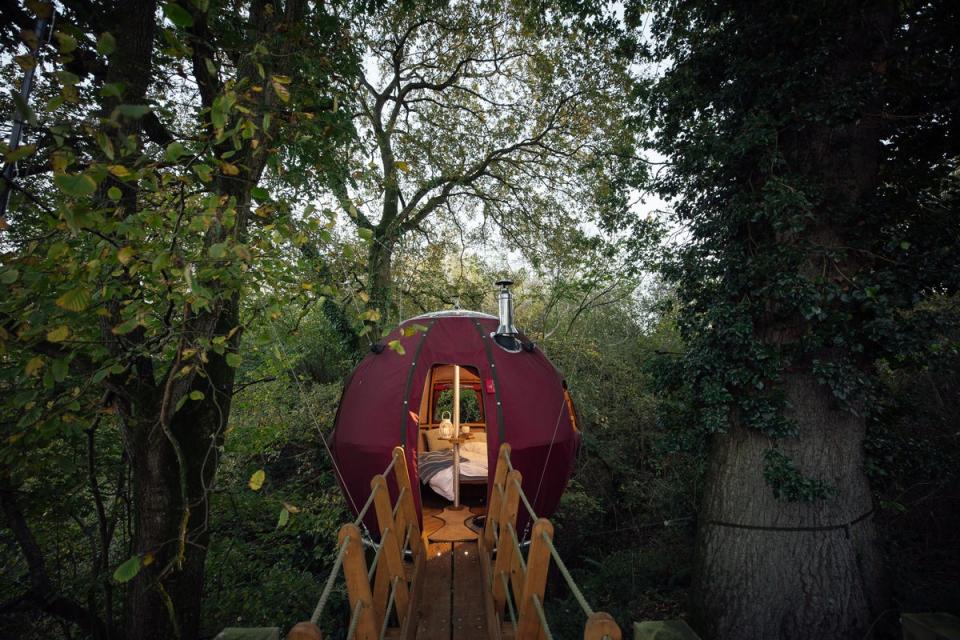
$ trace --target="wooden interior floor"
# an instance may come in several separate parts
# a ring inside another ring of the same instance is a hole
[[[420,601],[419,620],[416,637],[420,640],[486,640],[490,637],[487,628],[477,543],[475,533],[471,539],[457,541],[429,542],[423,577],[423,592]],[[440,517],[455,514],[465,517],[485,514],[485,507],[475,506],[459,512],[444,512],[445,505],[424,503],[423,508],[424,531],[428,537],[441,534],[446,522]]]

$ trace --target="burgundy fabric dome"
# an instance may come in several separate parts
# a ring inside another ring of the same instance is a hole
[[[554,513],[571,473],[580,438],[562,376],[538,348],[512,353],[500,347],[491,337],[499,322],[495,317],[465,310],[427,314],[403,322],[384,341],[399,340],[404,353],[389,349],[367,355],[346,382],[335,421],[333,448],[348,502],[356,514],[370,494],[370,479],[389,464],[394,446],[404,445],[418,512],[421,513],[420,482],[417,465],[418,413],[427,377],[434,366],[455,364],[473,368],[481,378],[488,447],[488,497],[491,491],[500,442],[509,442],[512,448],[512,463],[523,475],[523,489],[540,517]],[[426,330],[409,331],[413,324],[422,325]],[[368,527],[376,521],[369,512]],[[390,487],[395,498],[397,488]]]

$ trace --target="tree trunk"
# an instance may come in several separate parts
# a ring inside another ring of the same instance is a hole
[[[846,355],[867,371],[872,365],[870,353],[833,353],[828,345],[808,353],[781,374],[786,417],[797,426],[798,436],[776,441],[803,477],[823,481],[837,493],[811,502],[778,501],[763,474],[765,453],[775,444],[770,438],[740,423],[734,414],[728,432],[714,436],[698,539],[693,601],[700,632],[713,640],[753,639],[861,639],[884,606],[883,567],[872,516],[872,499],[864,468],[865,419],[840,406],[830,388],[818,382],[811,370],[816,359],[828,363]],[[882,74],[897,15],[894,2],[851,6],[831,43],[830,60],[804,95],[777,104],[787,125],[780,128],[778,141],[789,175],[819,187],[812,220],[799,232],[781,232],[764,242],[789,243],[804,250],[807,260],[797,268],[812,287],[822,288],[827,279],[843,290],[871,265],[862,253],[841,254],[844,247],[857,246],[860,212],[877,193],[883,132],[874,114],[882,112]],[[832,98],[854,88],[873,87],[859,95],[858,117],[810,122],[795,114],[793,100],[830,103]],[[766,344],[795,346],[816,327],[800,316],[777,321],[778,310],[769,308],[770,314],[755,319],[755,335]],[[851,323],[865,320],[851,313]],[[829,257],[832,249],[844,257]]]
[[[132,638],[155,639],[181,638],[187,640],[198,638],[201,630],[201,612],[206,554],[209,542],[209,499],[219,462],[219,451],[230,412],[235,373],[222,356],[210,352],[206,371],[208,378],[196,378],[194,389],[205,393],[202,401],[189,402],[174,415],[170,428],[184,456],[189,512],[187,527],[188,541],[180,545],[183,510],[180,486],[180,465],[172,445],[154,418],[139,428],[140,439],[134,460],[135,502],[137,509],[135,517],[134,551],[142,555],[153,554],[153,562],[141,570],[132,587],[126,628]],[[218,320],[214,334],[223,335],[236,326],[238,320],[237,303],[234,299]],[[237,348],[239,341],[239,334],[232,340],[232,348]]]
[[[394,241],[384,235],[375,234],[369,248],[368,257],[368,287],[370,298],[368,306],[380,313],[380,319],[372,323],[375,330],[373,334],[374,339],[380,335],[376,330],[385,326],[393,310],[393,284],[392,261],[394,246]]]
[[[773,443],[758,431],[735,424],[728,433],[716,437],[711,454],[697,546],[698,557],[693,597],[698,629],[706,639],[816,638],[820,640],[861,638],[880,610],[882,567],[873,520],[871,496],[863,465],[864,420],[834,405],[831,391],[806,374],[787,374],[783,384],[791,408],[787,413],[799,426],[799,437],[779,443],[805,476],[825,480],[838,490],[834,497],[807,504],[778,502],[763,475],[764,455]],[[791,531],[807,527],[832,527],[824,530]]]

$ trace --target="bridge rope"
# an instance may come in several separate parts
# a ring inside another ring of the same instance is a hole
[[[356,632],[360,618],[360,614],[364,606],[362,601],[358,601],[353,611],[350,622],[346,638],[348,640],[352,640]]]
[[[399,576],[394,576],[391,582],[391,587],[385,612],[379,636],[379,640],[384,640],[388,627],[388,625],[395,601],[396,589],[399,578]]]
[[[522,475],[512,464],[509,446],[505,445],[501,450],[500,460],[494,484],[494,497],[488,517],[489,528],[484,534],[493,547],[490,551],[497,554],[497,563],[490,570],[494,573],[491,577],[496,587],[494,597],[502,613],[505,608],[516,634],[527,635],[539,628],[542,637],[553,640],[543,603],[542,596],[543,583],[528,586],[527,581],[536,562],[538,579],[544,581],[543,554],[556,565],[567,586],[588,620],[586,631],[591,628],[600,634],[588,636],[610,640],[612,631],[616,630],[616,637],[620,637],[619,630],[607,614],[595,612],[587,600],[553,543],[550,522],[539,518],[523,488]],[[524,558],[515,524],[516,510],[521,503],[529,517],[527,532],[532,523],[536,523],[529,557]],[[518,573],[524,585],[511,590],[511,582],[515,582]],[[501,563],[498,556],[505,552],[509,559]],[[507,533],[510,537],[510,546],[504,548]],[[536,621],[531,624],[529,617]],[[523,603],[514,599],[521,598]],[[527,588],[535,589],[532,593]]]
[[[342,564],[350,537],[346,536],[342,542],[333,566],[323,589],[319,600],[310,619],[310,623],[317,624],[332,590]]]
[[[372,493],[354,520],[340,528],[341,539],[334,564],[309,622],[315,626],[322,615],[340,573],[344,574],[352,612],[346,637],[367,640],[382,639],[394,631],[408,633],[417,626],[417,583],[423,579],[424,545],[415,544],[419,531],[415,517],[411,522],[413,505],[403,447],[397,447],[384,474],[394,470],[399,491],[394,505],[384,475],[378,474],[371,483]],[[502,444],[486,526],[479,541],[481,575],[486,589],[487,616],[493,616],[503,631],[512,626],[513,637],[519,639],[540,637],[553,640],[543,598],[550,564],[554,563],[587,619],[583,637],[593,640],[621,639],[621,630],[607,613],[594,611],[553,543],[553,527],[549,520],[538,517],[523,490],[521,473],[512,467],[509,444]],[[371,505],[375,504],[381,540],[369,565],[365,562],[360,525],[368,514]],[[534,524],[526,556],[516,527],[519,505],[521,501]],[[409,575],[405,554],[413,552],[413,574]]]
[[[343,563],[344,558],[350,539],[350,535],[346,535],[339,545],[338,553],[331,571],[327,579],[311,618],[310,622],[316,625],[320,618],[328,600]],[[370,495],[354,521],[353,525],[360,526],[375,498],[376,491],[371,491]],[[382,543],[377,549],[369,571],[368,578],[371,580],[384,547]],[[393,456],[382,475],[389,473],[394,467],[397,457]],[[405,490],[405,486],[398,497],[397,504],[399,506]],[[412,524],[407,526],[407,541],[409,538],[410,528]],[[395,518],[397,512],[396,507],[393,512]],[[362,603],[358,603],[358,612]],[[352,632],[347,636],[352,638]],[[385,536],[389,528],[384,531]],[[353,622],[352,627],[357,623]]]

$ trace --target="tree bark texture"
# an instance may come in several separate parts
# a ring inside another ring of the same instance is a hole
[[[732,414],[728,432],[714,436],[698,537],[693,599],[699,633],[714,640],[778,639],[861,639],[883,608],[884,598],[882,561],[872,516],[872,500],[864,468],[865,419],[840,406],[829,388],[818,382],[811,369],[815,360],[829,362],[840,355],[825,347],[810,353],[782,374],[781,387],[786,399],[786,415],[797,427],[799,436],[776,441],[805,477],[821,480],[836,489],[832,496],[809,503],[778,501],[763,475],[765,453],[775,444],[765,435],[744,425]],[[777,234],[771,241],[803,247],[807,259],[798,267],[802,276],[814,284],[824,277],[847,281],[870,266],[860,254],[849,254],[837,261],[830,252],[856,245],[858,214],[877,190],[883,130],[872,115],[882,112],[880,91],[872,90],[858,106],[861,116],[841,123],[797,122],[780,130],[778,144],[792,173],[822,188],[820,202],[813,207],[813,219],[801,232]],[[832,47],[830,64],[817,76],[809,100],[826,99],[849,87],[882,83],[883,63],[896,21],[896,7],[892,2],[850,3],[849,15]],[[782,318],[774,311],[756,321],[755,336],[769,345],[795,345],[812,327],[803,317]],[[860,367],[870,368],[870,354],[858,355]]]
[[[784,382],[791,415],[799,427],[799,437],[779,444],[805,475],[827,481],[837,489],[837,496],[810,504],[778,502],[763,476],[764,455],[773,443],[758,431],[734,424],[728,433],[717,437],[713,443],[697,544],[698,557],[693,598],[699,630],[704,638],[719,639],[815,638],[822,640],[861,637],[881,608],[882,559],[878,550],[869,487],[863,469],[862,443],[865,421],[834,405],[831,391],[806,374],[792,374]],[[803,527],[832,527],[824,530],[802,531],[788,530]]]
[[[181,547],[179,543],[181,519],[184,512],[179,483],[180,464],[171,444],[154,419],[140,426],[134,463],[135,499],[135,554],[153,554],[154,561],[144,568],[134,581],[130,597],[126,627],[131,637],[145,639],[198,638],[201,626],[201,609],[206,552],[209,542],[209,494],[219,462],[219,450],[229,414],[235,372],[220,359],[211,359],[207,371],[210,380],[196,385],[211,401],[188,404],[174,416],[170,429],[184,454],[188,496],[189,518],[187,525],[189,542]],[[217,330],[226,333],[225,325],[235,323],[235,314],[226,313]]]
[[[386,237],[375,233],[371,242],[368,253],[368,285],[370,298],[369,307],[380,312],[381,316],[378,322],[371,323],[377,327],[386,327],[390,314],[393,310],[393,279],[392,262],[394,246],[393,241]]]

